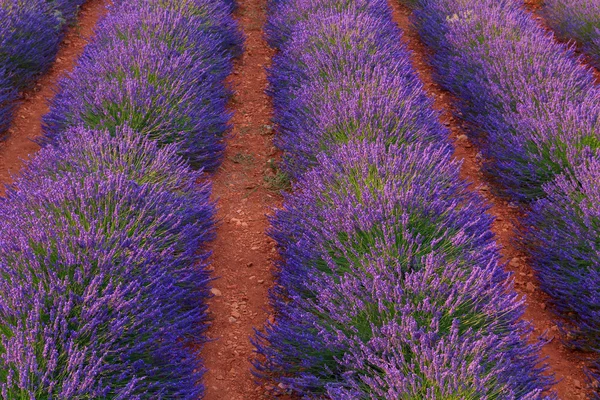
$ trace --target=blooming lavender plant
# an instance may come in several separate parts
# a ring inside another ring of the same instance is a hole
[[[209,297],[206,242],[213,237],[214,207],[209,198],[210,185],[198,182],[203,170],[190,170],[189,163],[192,153],[197,167],[211,167],[220,149],[217,141],[228,116],[223,104],[227,94],[223,82],[235,50],[223,42],[229,3],[199,1],[187,2],[192,8],[182,8],[184,3],[159,0],[138,2],[135,12],[121,14],[123,19],[108,17],[100,27],[96,41],[86,49],[84,59],[63,88],[74,92],[63,96],[49,118],[50,124],[68,121],[45,137],[42,150],[31,160],[0,202],[0,398],[32,398],[197,399],[204,393],[200,380],[204,371],[199,355],[207,322],[205,298]],[[82,95],[82,104],[67,103],[73,93]],[[117,1],[110,12],[132,10]],[[90,88],[77,79],[90,79]],[[156,14],[162,21],[150,18]]]
[[[257,346],[264,359],[256,364],[260,375],[271,378],[309,398],[327,395],[332,398],[364,398],[381,399],[405,397],[431,399],[454,395],[467,398],[535,399],[546,397],[541,393],[548,381],[535,366],[537,346],[529,346],[523,337],[528,331],[528,324],[518,320],[523,310],[502,268],[490,228],[491,220],[478,197],[468,191],[458,176],[459,165],[451,159],[451,151],[415,145],[389,146],[380,143],[343,145],[332,155],[319,155],[319,164],[300,179],[273,221],[273,237],[277,240],[282,258],[272,301],[278,317],[258,338]]]
[[[600,174],[595,161],[588,156],[600,149],[600,93],[590,70],[580,64],[572,48],[559,44],[522,9],[520,3],[510,0],[496,2],[484,0],[476,4],[464,1],[425,0],[416,2],[416,20],[424,40],[435,52],[432,62],[437,72],[437,79],[458,97],[462,117],[472,124],[473,134],[487,158],[486,171],[500,183],[504,193],[518,200],[534,202],[526,220],[521,245],[531,255],[531,263],[537,271],[542,289],[550,295],[558,315],[567,319],[563,325],[573,346],[598,353],[596,314],[600,303],[595,288],[598,272],[598,226],[594,203]],[[598,376],[590,374],[597,389]]]
[[[543,392],[551,381],[536,367],[538,346],[527,345],[528,323],[518,320],[523,310],[502,268],[490,228],[491,221],[479,197],[468,191],[458,174],[460,164],[452,160],[446,129],[441,125],[411,67],[407,50],[400,43],[400,32],[392,22],[390,11],[378,2],[296,1],[270,3],[269,41],[280,49],[270,72],[270,93],[274,99],[275,119],[280,133],[278,144],[284,151],[284,169],[298,181],[273,219],[272,237],[277,241],[281,258],[271,299],[276,319],[254,338],[259,354],[254,370],[259,377],[274,380],[283,391],[291,390],[304,398],[362,399],[413,398],[417,399],[462,398],[537,399],[554,397]]]
[[[600,144],[598,135],[600,120],[600,92],[595,85],[592,72],[578,63],[572,48],[559,44],[521,8],[519,3],[511,0],[474,2],[441,0],[424,0],[418,2],[415,14],[422,38],[435,51],[432,60],[439,82],[457,96],[460,116],[471,124],[471,136],[479,144],[485,159],[484,169],[498,182],[502,193],[514,199],[527,202],[543,196],[542,185],[572,167],[566,154],[581,152],[585,147],[599,148]]]
[[[50,145],[43,148],[25,167],[11,189],[26,192],[34,190],[48,179],[58,180],[67,176],[94,176],[100,179],[119,173],[139,185],[152,185],[180,196],[181,202],[191,211],[190,215],[194,218],[185,222],[194,228],[187,237],[178,240],[185,248],[179,249],[179,262],[188,265],[204,265],[209,254],[202,251],[203,244],[212,239],[212,204],[208,201],[211,189],[208,182],[200,180],[203,171],[193,171],[188,168],[186,161],[177,155],[177,147],[173,145],[164,146],[159,150],[159,144],[128,128],[120,128],[113,134],[108,131],[97,131],[80,128],[72,128]],[[180,246],[176,242],[172,246]]]
[[[0,205],[0,261],[2,296],[0,300],[0,392],[3,398],[197,398],[203,388],[196,384],[202,372],[197,353],[189,348],[197,345],[206,320],[205,307],[200,300],[206,297],[207,274],[204,268],[189,263],[184,254],[197,250],[197,241],[184,241],[192,236],[200,239],[213,211],[206,198],[195,198],[198,203],[193,210],[184,197],[154,184],[138,184],[122,173],[108,173],[103,176],[67,172],[60,177],[37,181],[31,185],[23,182]]]
[[[596,152],[590,154],[583,162],[577,165],[573,173],[560,175],[555,181],[544,186],[546,197],[535,202],[527,217],[523,234],[524,247],[530,254],[532,265],[536,269],[542,290],[549,294],[553,305],[553,310],[565,321],[561,326],[568,335],[570,344],[581,350],[594,352],[596,359],[600,361],[600,297],[598,290],[600,283],[600,190],[598,184],[600,173],[600,154]],[[599,382],[598,377],[591,374],[592,381]]]
[[[319,21],[317,15],[322,13],[329,14],[333,14],[345,12],[349,12],[354,15],[367,13],[377,17],[381,20],[391,19],[391,11],[386,1],[380,0],[346,0],[334,2],[328,2],[320,0],[294,0],[292,1],[273,1],[269,2],[268,18],[265,27],[266,38],[270,46],[274,48],[281,48],[293,37],[299,23],[314,21]]]
[[[120,13],[138,12],[142,14],[137,21],[131,20],[125,21],[118,19],[107,24],[107,29],[118,29],[122,34],[127,35],[143,36],[166,41],[179,51],[196,46],[205,46],[207,36],[216,39],[220,50],[233,56],[239,56],[243,49],[243,36],[231,14],[236,2],[230,0],[167,0],[157,1],[135,0],[131,1],[117,0],[118,8]],[[157,14],[168,20],[157,19]],[[173,18],[177,20],[167,21]]]
[[[83,0],[62,0],[58,1],[36,0],[0,0],[0,137],[5,134],[11,121],[17,93],[31,84],[36,76],[46,71],[54,60],[63,31],[64,26],[74,18],[77,7],[82,4]]]
[[[270,78],[270,88],[276,112],[274,120],[278,126],[281,135],[277,139],[277,144],[284,152],[284,169],[291,177],[297,177],[314,164],[316,154],[322,151],[333,151],[337,145],[355,140],[371,140],[382,138],[387,144],[420,141],[446,145],[447,132],[439,123],[423,90],[408,61],[408,50],[393,36],[400,33],[390,18],[383,19],[368,11],[338,11],[325,9],[316,14],[316,18],[296,23],[299,34],[289,39],[279,55],[275,57]]]
[[[581,49],[589,55],[595,67],[600,69],[600,4],[591,0],[545,0],[543,13],[546,18],[545,20],[563,39],[576,41],[581,45]]]
[[[218,167],[224,147],[224,135],[229,129],[226,105],[230,92],[222,82],[231,70],[232,54],[224,50],[222,35],[202,30],[210,16],[197,17],[179,13],[174,9],[158,7],[159,2],[150,2],[146,7],[136,8],[129,4],[123,4],[99,25],[97,41],[86,49],[79,65],[71,76],[60,83],[61,92],[55,97],[49,114],[44,118],[46,140],[51,140],[70,126],[84,125],[89,128],[113,130],[117,127],[125,125],[164,144],[177,143],[181,154],[194,166],[210,170]]]

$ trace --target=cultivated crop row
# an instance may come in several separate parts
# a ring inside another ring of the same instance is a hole
[[[540,279],[541,288],[551,296],[556,313],[566,321],[562,326],[573,347],[595,353],[595,358],[600,360],[600,296],[597,289],[600,284],[600,210],[598,206],[600,173],[600,90],[594,83],[592,72],[579,63],[572,49],[558,43],[521,8],[520,2],[483,0],[479,2],[447,0],[416,0],[416,20],[423,39],[435,52],[432,60],[439,81],[459,98],[460,116],[472,124],[471,137],[479,144],[486,161],[485,168],[505,196],[531,205],[524,227],[522,242]]]
[[[582,51],[589,55],[595,67],[600,68],[600,5],[597,1],[591,0],[545,0],[543,12],[546,18],[545,22],[559,34],[563,39],[576,41],[581,47]]]
[[[195,171],[190,166],[213,168],[219,159],[229,114],[224,108],[229,94],[222,81],[232,69],[232,56],[240,51],[240,36],[230,15],[232,4],[228,2],[195,0],[115,1],[72,75],[63,81],[46,122],[45,146],[25,168],[0,205],[0,396],[5,399],[32,398],[196,399],[204,391],[200,381],[204,370],[198,354],[206,324],[205,301],[208,295],[207,251],[204,244],[213,236],[214,207],[209,198],[210,184],[197,182],[203,170]]]
[[[274,216],[272,235],[278,243],[281,259],[275,288],[270,295],[276,318],[255,339],[260,354],[255,373],[309,398],[325,395],[336,399],[461,398],[542,399],[549,382],[538,366],[537,346],[529,345],[525,339],[531,327],[520,319],[523,308],[503,270],[490,227],[492,221],[481,201],[458,176],[460,164],[452,159],[447,130],[441,124],[413,70],[387,3],[379,0],[294,0],[269,3],[268,39],[279,51],[271,71],[271,87],[279,136],[278,144],[284,152],[284,170],[294,178],[293,193],[286,196],[284,208]]]
[[[19,91],[32,84],[35,77],[49,68],[55,58],[65,25],[73,20],[77,9],[86,0],[0,0],[0,141],[9,127]]]

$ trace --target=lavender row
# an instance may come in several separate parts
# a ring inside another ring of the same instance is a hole
[[[590,56],[593,64],[596,68],[600,68],[600,4],[592,0],[546,0],[544,3],[543,13],[546,18],[545,22],[565,40],[574,40],[580,45],[583,52]]]
[[[29,398],[198,399],[204,392],[201,380],[204,370],[199,354],[207,324],[205,301],[209,295],[208,251],[205,244],[214,236],[214,207],[202,168],[195,170],[190,167],[189,130],[175,131],[176,123],[189,121],[191,116],[183,114],[155,126],[156,119],[134,117],[159,112],[168,93],[170,106],[182,105],[195,96],[202,97],[204,85],[218,91],[240,45],[240,36],[230,15],[231,3],[209,0],[178,1],[142,0],[114,3],[97,32],[96,40],[86,48],[83,61],[60,86],[74,88],[81,77],[93,78],[85,68],[92,68],[103,82],[104,92],[96,92],[94,99],[115,119],[91,124],[87,117],[102,110],[82,107],[83,114],[70,113],[66,124],[47,133],[42,150],[29,162],[0,204],[0,398]],[[219,102],[203,109],[211,116],[219,111],[224,122],[228,115]],[[65,105],[63,93],[50,111],[55,121],[60,118],[59,105]],[[111,101],[122,94],[132,103],[117,102],[122,108],[111,106]],[[107,69],[96,69],[91,55],[106,57],[95,61]],[[180,70],[198,65],[195,76]],[[68,114],[72,108],[64,106],[61,110]],[[212,166],[212,159],[206,157],[206,166]],[[219,140],[223,131],[212,132]],[[129,110],[131,118],[120,119]],[[127,89],[138,88],[135,96]],[[211,132],[203,132],[207,142]],[[228,92],[221,88],[224,99]]]
[[[305,398],[362,399],[416,398],[435,399],[444,397],[522,399],[554,398],[544,394],[551,380],[537,367],[539,346],[526,343],[530,326],[520,319],[523,309],[503,268],[490,228],[492,220],[481,201],[459,177],[460,164],[453,160],[447,131],[440,123],[409,62],[409,53],[401,43],[399,30],[392,21],[391,10],[385,1],[274,0],[269,4],[268,41],[280,50],[269,72],[280,146],[284,152],[284,169],[294,178],[293,193],[286,195],[284,206],[272,220],[272,236],[277,242],[281,259],[271,300],[276,319],[254,338],[259,353],[254,372],[263,379],[274,380],[283,391],[292,391]]]
[[[5,135],[10,125],[15,106],[19,96],[19,92],[29,86],[38,75],[46,71],[52,63],[56,55],[65,25],[74,19],[77,9],[86,0],[0,0],[0,140]]]
[[[447,0],[416,0],[415,15],[422,39],[435,51],[431,61],[443,86],[457,95],[460,116],[471,124],[471,137],[479,144],[485,160],[484,169],[496,179],[504,195],[526,202],[544,196],[543,184],[552,181],[554,177],[570,168],[569,153],[576,155],[585,147],[599,148],[600,142],[597,133],[600,126],[600,92],[595,85],[592,72],[579,63],[572,48],[558,43],[523,9],[520,1],[512,0],[471,2]]]
[[[600,297],[596,288],[600,285],[600,254],[599,250],[600,212],[595,203],[600,196],[598,161],[600,157],[600,90],[595,86],[592,72],[581,64],[571,48],[558,43],[522,9],[520,2],[484,0],[475,4],[465,1],[417,0],[416,21],[423,39],[434,51],[432,62],[440,82],[458,97],[461,116],[472,125],[472,139],[477,141],[486,159],[486,170],[499,184],[504,194],[515,200],[531,202],[531,207],[524,222],[521,245],[528,254],[539,278],[541,289],[548,293],[573,347],[590,352],[600,363]],[[592,384],[597,387],[599,376],[592,376]]]
[[[203,0],[180,0],[152,1],[137,0],[115,2],[117,9],[101,22],[97,29],[98,39],[86,48],[78,65],[70,76],[59,83],[60,91],[54,99],[49,113],[44,118],[46,141],[55,139],[68,127],[81,125],[93,129],[107,129],[111,131],[124,124],[162,144],[178,144],[179,152],[192,166],[212,170],[218,166],[224,149],[230,114],[226,109],[230,91],[222,82],[232,71],[231,59],[241,52],[242,39],[230,14],[230,2]]]

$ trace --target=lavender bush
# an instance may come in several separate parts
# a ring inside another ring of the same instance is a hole
[[[290,1],[271,1],[268,5],[268,13],[269,17],[265,25],[266,38],[270,46],[274,48],[281,48],[290,39],[294,37],[293,33],[296,33],[298,24],[302,22],[317,21],[316,14],[324,12],[331,15],[335,15],[337,13],[348,12],[354,15],[360,14],[364,12],[377,17],[381,20],[390,20],[391,11],[386,2],[382,0],[346,0],[335,2],[325,2],[321,0],[294,0]]]
[[[235,25],[230,16],[226,20],[229,30],[212,28],[223,23],[206,23],[222,17],[222,13],[197,16],[191,10],[181,11],[177,6],[169,7],[164,2],[151,2],[141,7],[126,3],[120,4],[99,26],[97,40],[86,49],[77,68],[60,84],[61,92],[55,97],[49,114],[44,118],[46,140],[54,138],[70,126],[82,125],[94,129],[113,129],[125,125],[163,144],[178,143],[181,154],[194,166],[211,170],[218,166],[224,147],[224,136],[228,129],[229,114],[226,107],[230,92],[222,82],[231,71],[233,54],[238,50],[225,48],[226,37],[235,42],[240,40],[239,34],[232,37]],[[198,6],[207,2],[198,1]]]
[[[257,346],[265,360],[256,364],[258,372],[309,398],[325,395],[337,399],[367,398],[380,399],[405,397],[431,399],[454,395],[463,398],[542,399],[542,390],[548,382],[537,368],[536,346],[530,346],[523,337],[528,331],[528,324],[519,320],[522,308],[499,262],[499,255],[490,230],[491,219],[482,207],[482,201],[467,190],[458,176],[459,166],[452,160],[450,151],[415,145],[391,146],[376,144],[344,144],[331,156],[320,155],[318,166],[305,174],[274,219],[273,237],[277,240],[282,258],[276,288],[272,293],[272,304],[277,313],[276,322],[267,326],[265,333],[258,336]]]
[[[545,22],[560,35],[563,39],[576,41],[580,44],[583,51],[589,55],[595,67],[600,69],[600,4],[591,0],[545,0],[543,13],[546,18]]]
[[[598,258],[599,229],[595,207],[600,176],[594,154],[600,147],[600,93],[590,70],[581,65],[572,48],[559,44],[522,9],[520,2],[508,0],[498,2],[485,0],[476,4],[464,1],[424,0],[416,2],[416,21],[423,39],[434,51],[432,62],[440,82],[458,97],[461,116],[472,124],[472,136],[479,144],[487,160],[486,169],[511,199],[533,202],[526,218],[520,244],[529,254],[543,290],[551,296],[555,312],[566,321],[562,324],[571,345],[590,352],[600,360],[597,323],[600,301],[595,288],[600,265]],[[598,377],[590,373],[597,392]]]
[[[365,399],[413,398],[417,399],[462,398],[535,399],[554,398],[545,392],[552,379],[544,376],[537,357],[538,346],[527,344],[528,323],[519,320],[523,309],[501,265],[490,227],[492,221],[481,202],[458,176],[460,164],[452,159],[447,130],[441,125],[409,62],[409,52],[401,45],[400,32],[392,22],[389,6],[376,1],[273,1],[269,6],[269,41],[280,49],[270,72],[270,92],[274,101],[279,145],[284,151],[284,168],[295,180],[293,193],[286,196],[283,209],[276,213],[271,234],[278,244],[281,259],[271,299],[276,319],[254,338],[259,353],[254,370],[260,378],[274,380],[281,391],[291,390],[304,398]]]
[[[578,165],[572,174],[564,174],[557,177],[555,181],[545,186],[546,197],[535,202],[526,220],[526,228],[523,235],[526,250],[531,254],[532,265],[537,271],[542,289],[550,295],[555,311],[565,322],[561,326],[568,335],[571,345],[581,350],[594,352],[600,364],[600,297],[598,290],[600,283],[600,188],[598,184],[600,176],[600,154],[596,152],[591,154]],[[600,382],[599,377],[591,375],[593,381]]]
[[[399,32],[389,14],[379,9],[373,14],[366,10],[354,11],[344,10],[340,12],[325,7],[314,14],[314,18],[296,23],[298,34],[289,39],[274,60],[270,80],[270,88],[276,112],[274,120],[280,133],[276,143],[284,152],[284,169],[291,177],[298,177],[315,162],[317,152],[334,150],[335,146],[349,141],[381,138],[388,144],[421,141],[446,145],[447,132],[441,127],[422,88],[409,64],[407,50],[397,39]],[[389,18],[379,18],[381,14]]]
[[[559,44],[521,8],[520,2],[512,0],[495,1],[487,0],[477,2],[441,0],[423,0],[416,3],[415,18],[423,40],[435,51],[431,61],[437,73],[438,82],[458,96],[459,116],[471,123],[471,136],[478,144],[485,158],[485,169],[498,183],[502,193],[514,199],[527,202],[543,196],[542,185],[572,167],[565,154],[580,152],[587,147],[599,148],[600,142],[597,132],[600,128],[600,92],[594,84],[593,74],[578,62],[572,48]]]
[[[194,347],[205,324],[205,309],[201,300],[207,296],[206,285],[208,278],[202,267],[189,263],[187,255],[197,250],[212,215],[207,192],[194,196],[194,208],[190,207],[191,192],[184,197],[155,184],[138,184],[121,172],[108,173],[103,176],[66,172],[62,177],[37,180],[33,186],[24,182],[0,206],[0,239],[2,280],[0,354],[0,392],[3,398],[196,398],[203,388],[197,382],[202,372]]]
[[[74,18],[77,7],[85,1],[79,0],[63,0],[59,1],[37,0],[0,0],[0,138],[6,133],[12,118],[15,102],[18,98],[18,92],[32,83],[35,77],[47,70],[54,60],[57,52],[64,26]]]
[[[205,299],[209,296],[206,242],[213,237],[214,206],[210,200],[210,185],[198,181],[203,175],[202,166],[212,167],[220,150],[219,139],[226,127],[228,114],[223,105],[228,93],[222,81],[231,69],[231,59],[237,50],[227,44],[227,32],[221,29],[233,23],[228,13],[232,2],[174,2],[154,0],[114,4],[74,74],[61,85],[72,93],[59,95],[48,120],[57,128],[46,133],[42,149],[27,165],[0,203],[0,398],[30,398],[197,399],[203,395],[202,375],[204,371],[199,355],[207,322]],[[201,169],[191,170],[189,160]]]

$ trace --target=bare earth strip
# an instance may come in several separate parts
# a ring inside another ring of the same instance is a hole
[[[39,146],[32,141],[42,135],[42,128],[41,123],[43,115],[49,111],[49,101],[54,97],[58,81],[70,72],[76,64],[85,46],[93,35],[96,24],[105,13],[110,0],[90,0],[82,6],[75,24],[67,30],[54,64],[48,72],[40,78],[33,88],[24,93],[21,104],[17,108],[12,126],[9,130],[7,139],[0,144],[0,195],[4,195],[5,191],[4,184],[8,184],[12,181],[11,176],[18,173],[23,164],[23,160],[27,159],[39,149]]]
[[[412,62],[429,94],[435,101],[435,108],[442,113],[441,118],[444,123],[451,131],[451,136],[454,141],[455,157],[464,161],[461,172],[462,177],[472,183],[473,189],[478,191],[487,201],[491,207],[490,212],[496,219],[493,229],[497,241],[502,247],[503,260],[507,263],[507,268],[514,276],[515,288],[519,295],[526,298],[526,310],[523,318],[532,322],[534,329],[532,337],[542,340],[549,339],[548,343],[543,346],[542,357],[547,357],[547,362],[558,383],[554,387],[561,400],[586,399],[584,388],[586,380],[583,371],[584,364],[577,353],[562,345],[560,335],[552,314],[546,307],[546,297],[538,288],[536,279],[523,254],[516,249],[513,243],[515,236],[514,229],[520,217],[519,211],[506,202],[496,197],[491,193],[489,184],[482,172],[478,151],[468,140],[461,122],[452,116],[453,104],[454,99],[451,94],[443,90],[434,82],[432,68],[427,64],[428,51],[419,38],[418,34],[410,22],[411,10],[401,5],[396,0],[391,0],[396,22],[405,33],[404,40],[412,52]]]
[[[241,0],[236,16],[246,36],[246,52],[237,62],[230,82],[236,91],[230,106],[234,112],[233,123],[233,134],[228,143],[223,165],[212,178],[220,225],[217,230],[217,237],[212,246],[213,252],[212,265],[214,269],[213,297],[209,303],[212,325],[207,334],[213,341],[206,344],[202,355],[208,371],[205,376],[206,400],[249,400],[269,398],[268,388],[257,386],[251,371],[251,359],[254,355],[254,348],[249,340],[255,329],[263,326],[268,314],[268,289],[273,285],[272,268],[277,253],[273,241],[265,235],[269,225],[267,215],[282,203],[276,187],[270,187],[266,180],[273,178],[274,170],[271,166],[279,156],[272,144],[271,103],[264,91],[267,87],[267,77],[265,68],[269,65],[273,52],[263,39],[262,27],[265,20],[265,0]]]

